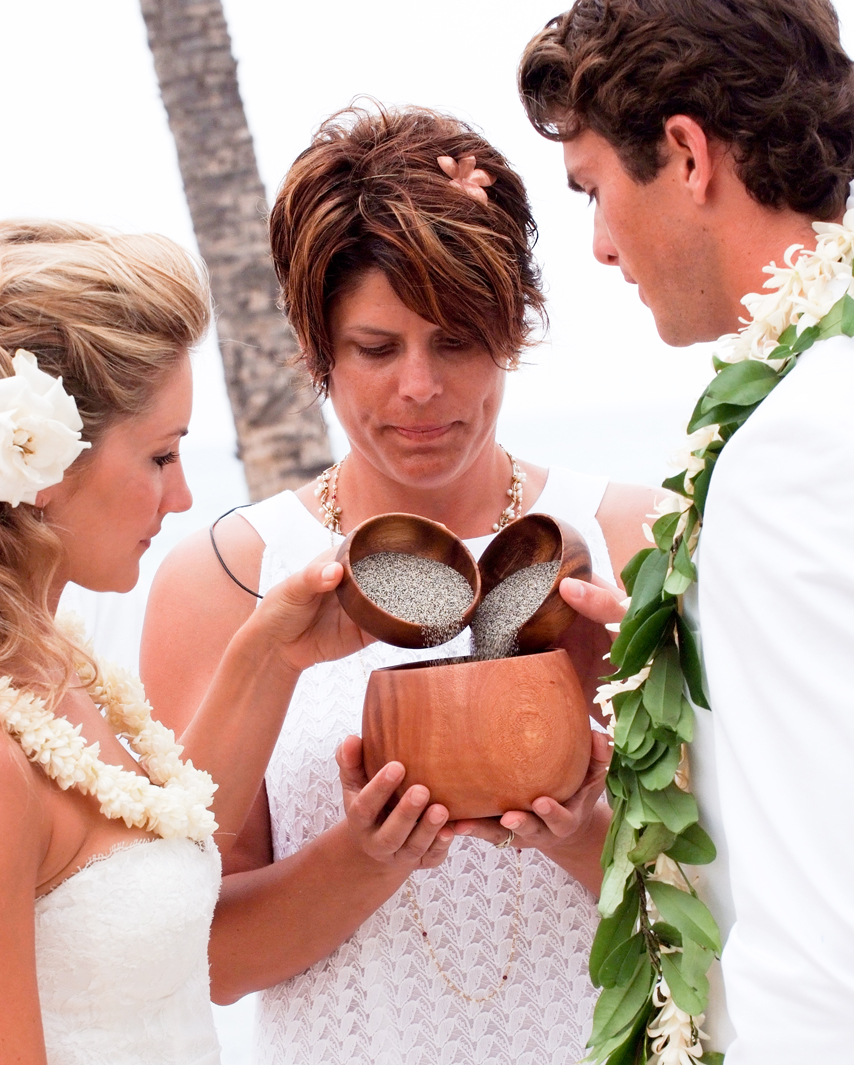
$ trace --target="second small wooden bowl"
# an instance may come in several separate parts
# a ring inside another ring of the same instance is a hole
[[[575,620],[576,612],[560,597],[559,584],[566,576],[589,581],[592,573],[590,554],[584,539],[578,531],[566,523],[546,514],[532,513],[516,520],[499,533],[485,550],[479,561],[481,580],[481,601],[498,584],[517,570],[539,563],[559,561],[560,565],[549,591],[539,608],[518,630],[516,641],[519,651],[524,652],[540,650],[553,645],[560,635]]]
[[[344,610],[358,626],[378,639],[400,647],[419,648],[431,645],[422,626],[388,613],[365,595],[353,575],[352,565],[369,555],[384,552],[394,552],[431,558],[450,566],[464,577],[472,590],[472,603],[462,617],[457,632],[462,631],[470,622],[480,597],[480,573],[473,557],[461,540],[442,525],[420,516],[403,513],[390,513],[369,518],[350,533],[339,548],[337,559],[343,566],[344,574],[337,592]],[[442,640],[446,641],[457,633],[443,634]]]

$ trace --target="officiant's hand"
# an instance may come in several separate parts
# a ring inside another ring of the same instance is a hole
[[[533,803],[534,811],[508,811],[500,818],[456,821],[454,832],[459,835],[478,837],[497,845],[506,842],[510,831],[515,835],[510,845],[514,847],[539,849],[597,895],[601,885],[602,871],[599,861],[611,816],[609,807],[602,797],[612,749],[609,737],[605,733],[593,732],[591,758],[585,778],[577,792],[563,804],[549,797],[539,797]]]
[[[407,873],[415,868],[431,868],[440,864],[446,856],[455,832],[447,825],[448,811],[442,804],[429,804],[429,790],[420,784],[412,785],[389,812],[388,806],[405,774],[404,766],[398,762],[389,762],[369,781],[364,768],[361,738],[351,735],[342,742],[336,753],[348,826],[359,847],[375,861],[397,867]]]
[[[343,610],[337,595],[333,594],[343,576],[343,568],[329,551],[319,556],[304,568],[273,587],[266,595],[249,623],[262,626],[265,632],[275,640],[279,655],[285,665],[297,673],[320,662],[339,658],[355,653],[374,639],[361,631]]]

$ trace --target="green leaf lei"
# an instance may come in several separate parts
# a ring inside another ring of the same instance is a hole
[[[795,365],[797,356],[819,340],[841,335],[854,336],[854,299],[846,292],[825,315],[812,314],[813,325],[796,324],[805,314],[803,293],[816,277],[830,294],[844,264],[843,288],[849,287],[854,215],[850,209],[842,226],[815,225],[821,237],[818,252],[804,255],[785,271],[770,266],[766,271],[779,276],[771,284],[790,289],[773,297],[747,297],[745,302],[777,299],[790,321],[769,353],[741,355],[742,362],[713,361],[716,374],[697,404],[687,430],[703,441],[691,454],[688,469],[666,480],[663,486],[678,495],[679,509],[658,518],[651,530],[655,545],[636,554],[621,574],[632,601],[610,653],[615,670],[601,690],[600,701],[612,704],[614,749],[606,786],[613,817],[602,856],[604,875],[599,907],[602,917],[590,954],[590,974],[595,985],[602,988],[594,1014],[588,1061],[601,1065],[640,1065],[691,1060],[710,1065],[723,1062],[723,1055],[702,1048],[700,1026],[708,998],[708,967],[721,950],[720,930],[681,867],[712,862],[716,846],[698,822],[698,805],[688,789],[682,754],[693,738],[694,704],[708,708],[698,647],[680,612],[680,597],[697,578],[693,559],[712,473],[724,445]],[[773,338],[774,330],[758,320],[760,336]],[[685,1056],[671,1043],[677,1031]]]

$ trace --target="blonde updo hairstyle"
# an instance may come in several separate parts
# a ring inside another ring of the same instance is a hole
[[[206,332],[210,311],[209,291],[203,268],[185,251],[165,237],[150,234],[126,235],[83,224],[48,221],[0,221],[0,377],[12,376],[12,358],[18,348],[33,352],[42,371],[63,379],[65,389],[74,397],[83,423],[82,438],[93,445],[72,464],[82,473],[109,429],[119,420],[147,412],[167,377]],[[61,558],[60,541],[38,509],[23,502],[16,507],[0,501],[0,670],[18,685],[38,692],[52,707],[61,699],[71,679],[74,647],[56,628],[47,598]]]

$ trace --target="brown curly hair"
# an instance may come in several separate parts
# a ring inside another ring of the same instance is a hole
[[[849,182],[854,174],[854,67],[840,44],[838,20],[830,0],[577,0],[571,10],[553,19],[528,45],[519,68],[519,88],[528,116],[539,132],[550,139],[569,140],[587,127],[607,139],[617,151],[628,173],[640,184],[652,181],[663,164],[661,148],[666,120],[675,113],[695,117],[707,134],[732,148],[739,177],[753,198],[764,206],[790,209],[825,221],[842,211]]]
[[[482,344],[501,365],[512,366],[529,339],[535,318],[545,319],[539,271],[532,255],[537,232],[524,186],[503,155],[465,122],[421,108],[383,108],[372,111],[351,106],[326,120],[287,173],[270,216],[270,234],[273,258],[282,291],[281,305],[296,332],[304,362],[319,392],[325,394],[334,361],[328,315],[333,300],[370,269],[382,270],[399,299],[412,311],[461,339]],[[452,184],[437,162],[438,156],[470,156],[494,179],[483,204]]]

